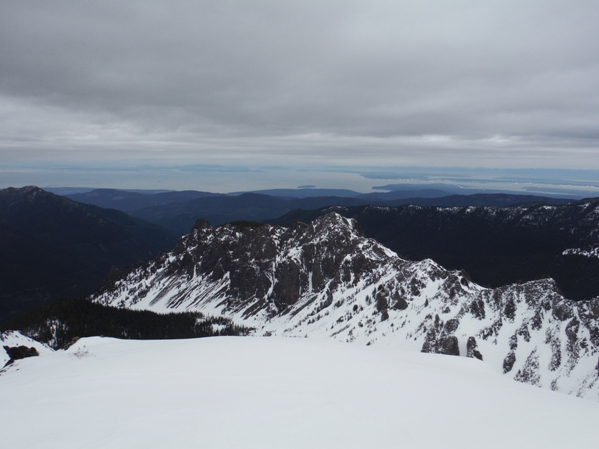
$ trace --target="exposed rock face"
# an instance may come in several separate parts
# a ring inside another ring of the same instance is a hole
[[[129,280],[142,280],[134,294],[115,304],[131,307],[151,297],[153,305],[160,302],[169,309],[189,309],[217,299],[226,312],[243,312],[244,318],[258,314],[270,317],[283,314],[307,298],[312,302],[322,296],[324,307],[337,287],[349,283],[354,284],[367,277],[383,262],[392,259],[393,253],[372,241],[363,238],[354,224],[336,214],[330,214],[310,225],[299,223],[289,229],[246,222],[239,222],[212,228],[206,221],[198,220],[191,234],[183,238],[172,253],[164,255],[138,270],[104,288],[106,294],[96,295],[94,300],[115,306],[114,293],[124,288],[128,291]],[[390,307],[406,308],[407,303],[399,297],[392,297]],[[388,292],[380,287],[377,298],[385,304]],[[394,265],[399,268],[407,262],[396,258]],[[152,285],[141,279],[152,280]],[[157,287],[160,291],[153,297]]]
[[[309,225],[298,223],[288,228],[242,222],[211,228],[207,222],[199,220],[190,235],[182,238],[173,252],[164,255],[107,284],[91,300],[108,305],[165,312],[172,311],[197,310],[210,314],[221,314],[247,326],[256,328],[257,335],[311,336],[331,337],[342,341],[399,345],[419,351],[474,357],[520,381],[569,393],[599,399],[597,360],[599,353],[599,299],[577,303],[563,298],[552,280],[535,281],[493,289],[483,288],[469,281],[464,272],[446,270],[429,260],[408,262],[373,240],[364,238],[355,222],[333,213],[316,220]]]
[[[440,320],[439,315],[436,315],[433,325],[428,329],[422,349],[422,352],[429,353],[435,353],[458,356],[460,355],[458,339],[453,335],[459,324],[458,319],[452,319],[444,323]]]
[[[30,357],[39,356],[39,353],[35,347],[20,346],[12,347],[4,345],[3,347],[6,352],[10,358],[8,362],[7,362],[5,366],[14,363],[14,361]]]
[[[482,361],[483,359],[482,355],[478,350],[478,348],[476,340],[474,337],[469,337],[467,341],[467,352],[466,356],[469,357],[476,358]]]

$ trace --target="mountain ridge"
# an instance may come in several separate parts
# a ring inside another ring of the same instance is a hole
[[[87,192],[75,193],[65,195],[68,199],[86,204],[92,204],[99,207],[105,208],[116,209],[128,213],[147,207],[189,201],[197,198],[204,197],[219,196],[220,194],[192,190],[180,191],[173,191],[153,193],[145,193],[114,189],[95,189]]]
[[[579,300],[599,296],[599,258],[589,257],[599,245],[599,199],[594,198],[560,206],[540,205],[504,208],[494,207],[457,207],[453,208],[425,207],[413,205],[393,207],[374,206],[334,207],[311,211],[297,210],[277,219],[269,220],[270,224],[288,226],[297,220],[307,223],[324,214],[334,211],[346,217],[356,219],[367,236],[375,239],[403,257],[413,260],[433,259],[447,269],[465,269],[476,283],[492,287],[550,277],[554,278],[567,298]]]
[[[197,218],[201,217],[216,225],[224,224],[232,221],[247,220],[260,222],[273,220],[282,215],[297,209],[317,210],[323,207],[339,206],[356,207],[369,205],[392,206],[411,204],[426,206],[452,207],[459,206],[497,206],[508,207],[518,205],[545,204],[566,204],[572,201],[526,195],[482,194],[468,196],[459,195],[431,198],[407,198],[388,200],[373,200],[369,197],[345,197],[323,196],[300,198],[286,198],[249,192],[234,196],[219,196],[198,198],[188,201],[148,207],[134,211],[133,215],[176,231],[182,235],[188,233]]]
[[[46,192],[35,186],[20,188],[10,188],[0,191],[0,246],[3,256],[0,260],[0,322],[5,321],[34,306],[65,296],[75,297],[91,293],[102,281],[112,267],[123,267],[138,261],[156,256],[159,252],[169,250],[176,242],[178,236],[170,231],[119,211],[102,209],[95,206],[78,203],[66,198]]]
[[[108,306],[163,312],[194,311],[231,318],[235,323],[255,328],[256,334],[337,339],[341,341],[365,344],[393,344],[412,350],[477,358],[518,381],[599,400],[597,357],[599,353],[599,298],[578,303],[564,298],[551,278],[490,289],[472,283],[465,272],[446,270],[431,260],[410,263],[374,240],[364,237],[356,221],[331,213],[308,224],[297,223],[288,228],[248,223],[235,223],[212,228],[205,220],[199,220],[191,233],[180,240],[176,248],[108,283],[89,300]]]

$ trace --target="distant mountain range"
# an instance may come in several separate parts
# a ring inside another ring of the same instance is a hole
[[[440,190],[410,190],[381,193],[361,194],[348,190],[320,189],[278,189],[229,195],[193,191],[171,192],[151,194],[109,189],[99,189],[88,192],[67,195],[67,197],[80,202],[119,210],[170,229],[181,235],[188,233],[197,218],[207,219],[213,226],[239,220],[264,221],[281,216],[296,209],[311,210],[333,205],[348,206],[370,205],[393,206],[409,204],[444,207],[467,206],[508,206],[542,204],[565,204],[574,201],[570,199],[543,197],[531,195],[496,194],[452,195]]]
[[[309,187],[304,188],[290,189],[269,189],[233,192],[229,195],[240,195],[246,193],[253,193],[288,198],[299,198],[322,197],[344,197],[353,198],[362,196],[362,194],[353,190],[343,189],[329,189]]]
[[[116,210],[110,210],[80,203],[44,191],[36,187],[25,187],[19,189],[11,188],[0,190],[0,284],[0,323],[34,306],[67,296],[80,296],[91,293],[108,274],[111,268],[120,268],[145,260],[171,248],[177,240],[177,235],[171,231]]]
[[[365,204],[365,201],[356,198],[340,197],[315,197],[290,199],[254,193],[245,193],[237,196],[226,196],[199,198],[191,201],[151,207],[135,211],[133,215],[176,231],[182,235],[188,233],[198,218],[206,219],[212,224],[217,225],[239,220],[260,221],[280,216],[295,209],[317,209],[325,206],[336,205],[352,206]]]
[[[365,204],[393,205],[406,203],[439,206],[560,204],[569,200],[506,194],[452,195],[434,198],[414,198],[377,201],[356,197],[332,197],[312,196],[298,198],[249,193],[238,195],[226,195],[192,191],[146,193],[105,189],[69,195],[82,201],[98,203],[111,209],[106,209],[55,195],[34,187],[18,189],[10,188],[0,192],[0,249],[4,256],[0,265],[0,323],[34,306],[62,297],[75,297],[87,294],[94,290],[113,268],[120,268],[143,261],[171,248],[179,237],[188,233],[198,218],[206,219],[214,225],[240,220],[263,221],[289,214],[279,221],[289,223],[296,218],[305,220],[315,218],[327,207],[342,206],[352,210],[364,209]],[[559,256],[562,266],[554,269],[547,256],[521,259],[500,258],[500,262],[486,263],[483,257],[464,257],[459,248],[449,257],[443,249],[462,232],[458,223],[444,234],[445,243],[436,245],[441,251],[428,251],[430,238],[422,228],[423,235],[392,230],[389,217],[374,222],[370,226],[357,214],[367,234],[378,239],[400,253],[415,259],[429,257],[451,268],[465,268],[480,283],[495,286],[519,280],[527,280],[553,274],[568,297],[582,298],[596,291],[597,278],[593,260],[581,253]],[[415,236],[413,242],[420,242],[415,249],[393,242],[404,234]],[[571,272],[572,286],[563,280]],[[478,240],[474,239],[474,247],[485,248]],[[410,226],[419,231],[420,226],[416,220]],[[576,245],[564,249],[588,250]],[[503,238],[501,247],[510,247]],[[314,193],[317,189],[297,189]],[[288,195],[289,191],[282,189],[278,193]],[[570,261],[581,261],[577,266]],[[389,192],[397,196],[402,192]],[[460,247],[468,248],[467,242]]]
[[[142,193],[122,190],[110,189],[98,189],[83,193],[66,194],[65,196],[80,203],[91,204],[104,208],[115,209],[125,212],[130,213],[136,210],[154,206],[161,206],[178,202],[184,202],[196,199],[196,198],[217,196],[219,195],[207,192],[191,191],[178,191],[154,193]]]

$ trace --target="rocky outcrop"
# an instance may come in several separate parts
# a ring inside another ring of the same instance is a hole
[[[39,356],[39,353],[35,347],[20,346],[12,347],[4,345],[3,347],[9,357],[9,359],[5,366],[12,364],[14,361],[30,357]]]
[[[466,357],[476,358],[482,361],[483,360],[483,356],[482,355],[478,350],[478,346],[475,338],[473,337],[469,337],[467,341],[467,352]]]

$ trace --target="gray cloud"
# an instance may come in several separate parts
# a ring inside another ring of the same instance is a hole
[[[104,2],[0,0],[0,156],[4,161],[46,157],[55,160],[169,160],[177,163],[292,164],[404,165],[535,166],[599,168],[599,52],[599,7],[589,1],[326,1],[109,1]]]

